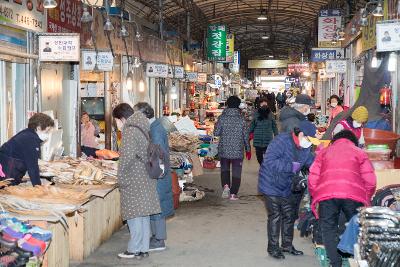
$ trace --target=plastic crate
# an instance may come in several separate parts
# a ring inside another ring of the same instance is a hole
[[[314,252],[321,267],[329,267],[330,265],[330,263],[327,255],[326,250],[323,246],[317,246],[314,251]],[[342,265],[342,267],[351,267],[347,258],[343,258]]]

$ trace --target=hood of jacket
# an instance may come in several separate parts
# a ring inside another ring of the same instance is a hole
[[[236,108],[227,108],[223,111],[222,115],[229,117],[234,117],[241,116],[240,110]]]
[[[295,109],[291,107],[285,107],[281,110],[280,115],[280,121],[283,121],[292,118],[296,118],[300,120],[305,120],[305,115]]]
[[[135,112],[132,116],[128,118],[124,127],[129,127],[136,126],[140,127],[143,131],[148,132],[150,131],[150,126],[149,121],[145,115],[143,113],[139,112]]]

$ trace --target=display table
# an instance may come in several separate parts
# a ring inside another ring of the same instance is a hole
[[[50,245],[44,256],[43,267],[66,267],[70,266],[70,260],[77,261],[82,261],[87,257],[106,240],[110,238],[112,234],[121,228],[122,224],[122,220],[120,210],[120,193],[118,188],[113,187],[107,190],[100,190],[85,203],[79,211],[67,215],[67,227],[58,218],[51,216],[41,217],[13,214],[16,218],[29,221],[30,223],[51,231],[53,235]]]

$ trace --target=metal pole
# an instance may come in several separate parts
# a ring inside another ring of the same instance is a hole
[[[159,0],[159,24],[160,30],[159,28],[160,32],[160,39],[163,40],[163,0]]]
[[[191,21],[190,15],[190,11],[187,11],[187,50],[189,51],[191,50],[190,46],[191,48],[191,29],[190,25]]]
[[[110,88],[110,73],[108,72],[104,72],[104,80],[105,100],[105,148],[107,149],[111,149],[111,145],[112,125],[112,120],[111,116],[112,110],[111,112],[112,104],[112,94]]]

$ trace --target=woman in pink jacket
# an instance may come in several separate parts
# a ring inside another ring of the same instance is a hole
[[[376,178],[373,167],[367,155],[362,149],[358,148],[358,139],[350,130],[343,130],[335,135],[330,146],[320,151],[310,169],[310,173],[308,182],[309,186],[309,191],[312,198],[312,209],[320,224],[322,233],[323,242],[327,251],[328,256],[333,267],[338,267],[342,266],[342,260],[340,255],[337,250],[338,240],[338,223],[340,212],[344,213],[348,222],[357,212],[357,208],[362,206],[369,205],[376,188]]]

